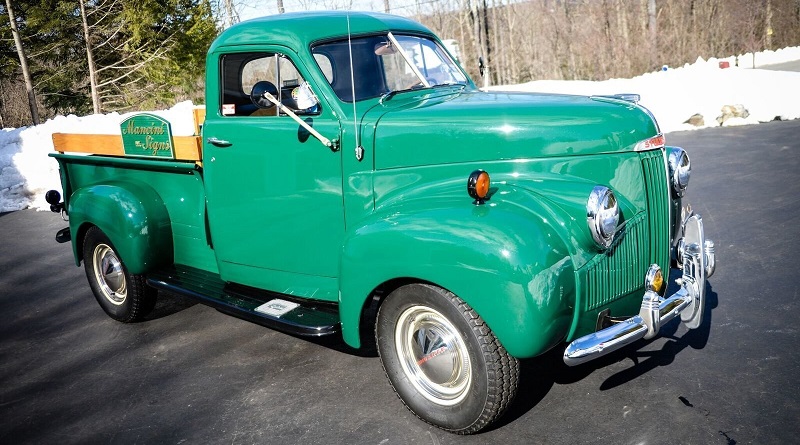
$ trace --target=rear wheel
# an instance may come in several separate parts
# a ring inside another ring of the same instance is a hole
[[[87,231],[83,245],[83,255],[84,267],[88,281],[95,297],[102,308],[111,318],[123,322],[132,322],[140,320],[150,312],[156,303],[157,291],[153,288],[147,286],[143,275],[130,275],[113,245],[106,235],[98,227],[92,227]]]
[[[502,415],[512,401],[517,389],[519,369],[518,361],[508,354],[482,319],[470,306],[448,291],[431,285],[411,284],[400,288],[391,293],[380,307],[376,329],[376,340],[384,369],[395,391],[408,408],[423,420],[443,429],[460,434],[470,434],[480,431]]]

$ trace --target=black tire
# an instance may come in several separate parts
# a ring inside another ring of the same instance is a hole
[[[154,308],[157,297],[157,290],[147,285],[143,275],[131,275],[108,237],[98,227],[91,227],[86,233],[83,245],[83,259],[85,272],[91,288],[95,297],[102,308],[110,317],[118,321],[127,323],[141,320]]]
[[[519,378],[519,361],[509,355],[479,315],[466,303],[450,292],[432,285],[410,284],[399,288],[389,295],[379,308],[376,327],[376,341],[384,370],[396,393],[409,410],[424,421],[448,431],[460,434],[476,433],[491,424],[505,412],[516,394]]]

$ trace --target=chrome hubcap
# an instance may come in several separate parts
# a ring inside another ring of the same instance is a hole
[[[395,343],[403,371],[409,380],[424,397],[433,402],[442,405],[453,405],[459,403],[467,395],[472,376],[470,358],[464,340],[453,325],[440,313],[430,308],[422,306],[414,306],[404,311],[399,317],[395,334]]]
[[[127,294],[126,282],[121,262],[111,247],[105,244],[100,244],[95,247],[92,260],[95,278],[103,294],[108,301],[115,305],[120,305],[125,301]]]

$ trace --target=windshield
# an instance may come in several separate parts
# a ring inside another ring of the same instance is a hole
[[[388,93],[441,85],[468,84],[467,77],[436,41],[429,38],[403,35],[390,34],[355,38],[351,40],[353,67],[352,75],[355,85],[355,101],[378,97]],[[353,91],[350,68],[350,50],[347,39],[320,44],[312,48],[313,55],[323,73],[337,95],[343,102],[353,102]]]

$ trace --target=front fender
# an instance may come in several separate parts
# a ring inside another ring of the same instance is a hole
[[[170,264],[173,260],[173,245],[170,220],[166,207],[160,197],[153,188],[145,184],[125,181],[114,181],[82,188],[74,192],[69,201],[70,232],[77,235],[73,242],[73,252],[78,266],[82,258],[83,233],[92,225],[96,226],[108,236],[131,274],[140,274],[160,265]]]
[[[353,347],[360,347],[359,324],[364,304],[377,287],[391,279],[406,278],[433,283],[449,290],[466,302],[481,316],[511,355],[522,358],[541,354],[564,339],[571,323],[575,291],[572,259],[563,237],[569,236],[565,228],[548,223],[565,217],[560,210],[523,189],[504,187],[504,191],[485,204],[477,206],[462,198],[440,197],[382,209],[350,231],[344,243],[341,267],[340,310],[344,340]]]

